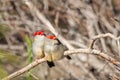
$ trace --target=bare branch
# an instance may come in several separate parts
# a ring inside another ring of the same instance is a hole
[[[10,80],[28,71],[36,66],[41,63],[45,62],[46,61],[45,58],[41,58],[43,59],[40,59],[36,61],[35,61],[27,66],[15,72],[8,76],[1,80]]]
[[[93,49],[94,50],[88,49],[76,49],[72,50],[69,50],[64,52],[65,57],[67,55],[75,54],[79,53],[90,54],[96,55],[101,57],[113,64],[118,67],[120,67],[120,62],[119,62],[113,58],[104,53],[101,52],[101,51]],[[38,61],[35,61],[27,66],[11,74],[3,79],[1,80],[9,80],[14,78],[28,71],[39,64],[40,64],[46,61],[45,58],[41,58],[43,59],[39,59]]]
[[[90,44],[89,48],[92,49],[93,49],[93,46],[96,40],[102,38],[109,37],[115,40],[119,40],[120,38],[120,37],[116,37],[112,34],[111,33],[107,33],[105,34],[101,34],[94,37],[92,39],[90,43]]]

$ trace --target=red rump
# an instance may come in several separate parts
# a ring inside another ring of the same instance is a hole
[[[34,33],[34,36],[39,35],[44,35],[44,31],[38,31]]]
[[[58,38],[55,36],[48,36],[50,35],[46,36],[47,38],[55,40]]]

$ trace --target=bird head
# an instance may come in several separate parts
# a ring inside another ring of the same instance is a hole
[[[45,35],[44,31],[39,31],[35,32],[33,36],[34,36],[34,41],[39,41],[43,40],[43,39]]]
[[[51,39],[54,44],[60,45],[61,43],[56,36],[52,35],[47,35],[46,38]]]

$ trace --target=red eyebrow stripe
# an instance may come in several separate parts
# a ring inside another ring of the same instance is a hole
[[[35,32],[34,35],[35,37],[37,34],[37,32]]]
[[[39,32],[35,32],[34,35],[35,36],[39,34]]]
[[[55,40],[56,39],[58,38],[55,36],[46,36],[47,38]]]
[[[34,33],[34,36],[39,35],[44,35],[44,31],[38,31]]]

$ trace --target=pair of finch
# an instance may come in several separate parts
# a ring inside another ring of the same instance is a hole
[[[58,40],[56,36],[52,35],[46,35],[44,31],[38,31],[34,33],[34,40],[32,46],[33,57],[36,59],[38,59],[45,58],[47,61],[48,66],[51,67],[55,66],[56,65],[52,62],[58,60],[64,57],[64,51],[68,49]],[[71,57],[69,56],[65,56],[69,59],[71,59]]]

